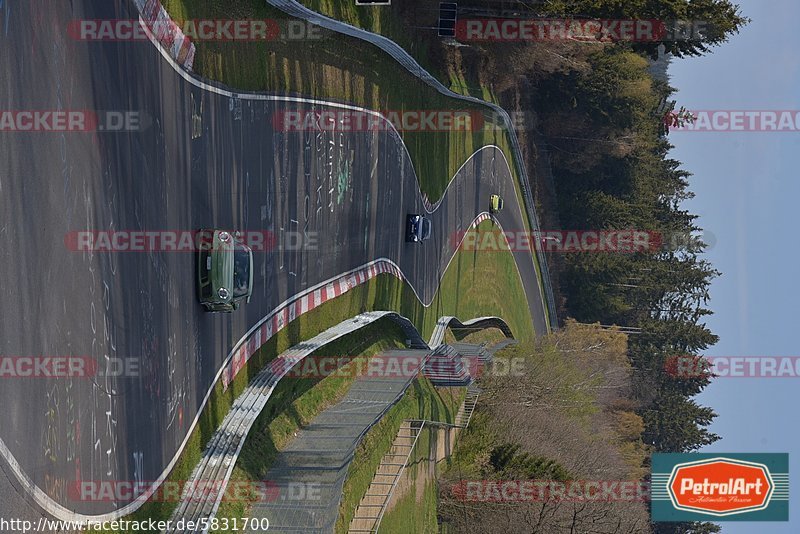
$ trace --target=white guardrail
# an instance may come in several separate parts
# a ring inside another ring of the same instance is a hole
[[[256,375],[249,385],[235,400],[230,410],[207,445],[200,461],[185,485],[180,503],[171,516],[173,526],[181,519],[199,524],[202,519],[212,519],[216,514],[237,460],[249,431],[279,382],[293,367],[322,346],[384,318],[392,319],[403,329],[408,345],[413,348],[430,349],[429,344],[425,342],[411,321],[393,311],[374,311],[360,314],[328,329],[313,338],[301,342],[282,353]],[[462,322],[457,318],[450,316],[439,318],[430,342],[439,346],[449,325],[456,328],[475,328],[498,327],[510,336],[510,330],[504,321],[497,317],[483,317]],[[207,533],[207,528],[196,532]],[[179,532],[174,529],[166,532],[171,533]]]

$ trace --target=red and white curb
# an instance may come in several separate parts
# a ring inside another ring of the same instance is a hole
[[[224,392],[238,373],[255,353],[270,339],[298,317],[366,282],[382,274],[390,274],[402,281],[407,281],[399,266],[389,259],[381,258],[343,274],[334,279],[323,282],[291,298],[280,305],[247,332],[227,358],[220,378]],[[482,212],[475,218],[470,226],[475,229],[479,224],[492,218],[488,212]]]
[[[395,263],[387,259],[379,259],[340,276],[330,281],[324,282],[294,297],[274,310],[249,331],[230,355],[222,372],[221,381],[225,391],[239,371],[245,366],[252,355],[258,351],[260,347],[295,319],[323,304],[376,277],[380,274],[390,274],[401,280],[405,280],[403,273]]]
[[[472,224],[472,228],[477,228],[478,225],[488,220],[492,220],[492,216],[487,212],[481,212],[475,219]]]

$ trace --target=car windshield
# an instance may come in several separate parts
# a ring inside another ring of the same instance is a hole
[[[233,286],[233,292],[234,298],[238,297],[247,296],[250,279],[250,258],[249,251],[244,247],[237,245],[234,251],[234,263]]]
[[[423,219],[422,228],[422,239],[426,239],[430,237],[431,231],[431,224],[430,220],[426,219]]]

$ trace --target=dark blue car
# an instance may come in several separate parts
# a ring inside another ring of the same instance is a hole
[[[406,228],[406,241],[420,243],[430,238],[431,234],[431,220],[419,214],[408,214]]]

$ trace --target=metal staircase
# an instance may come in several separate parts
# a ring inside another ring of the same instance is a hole
[[[473,383],[468,386],[467,389],[465,398],[454,420],[454,426],[461,428],[465,428],[468,426],[475,409],[481,390]]]
[[[426,422],[415,420],[408,420],[403,422],[396,436],[388,453],[384,455],[368,489],[358,506],[349,527],[348,533],[367,533],[376,532],[392,494],[409,461]]]

